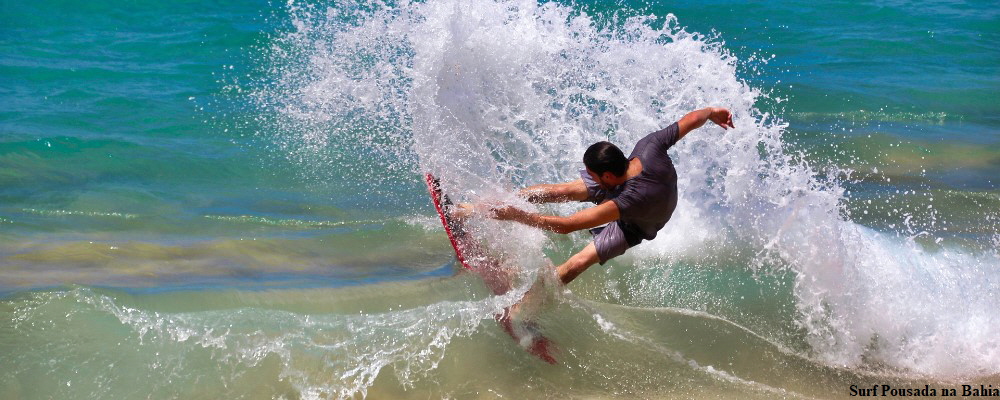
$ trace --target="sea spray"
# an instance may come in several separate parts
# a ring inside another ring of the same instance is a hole
[[[849,199],[837,168],[812,166],[805,157],[789,153],[782,137],[788,124],[755,106],[768,97],[738,78],[739,62],[719,39],[687,31],[673,15],[592,14],[555,3],[540,4],[530,1],[421,2],[362,4],[349,2],[328,9],[291,2],[292,30],[277,39],[270,49],[274,83],[266,83],[254,93],[261,108],[276,113],[277,141],[295,154],[328,151],[331,146],[356,147],[383,167],[415,176],[429,170],[441,176],[445,187],[458,201],[510,203],[535,210],[513,196],[514,190],[527,184],[576,180],[583,148],[596,140],[610,140],[627,148],[647,133],[671,123],[690,110],[709,105],[731,108],[737,128],[726,132],[709,125],[689,135],[671,150],[679,174],[680,200],[673,219],[655,240],[633,249],[631,254],[653,268],[664,268],[703,252],[729,251],[749,269],[794,271],[795,321],[811,348],[807,355],[836,366],[860,367],[872,362],[917,373],[945,376],[972,376],[998,373],[995,335],[997,299],[996,252],[970,254],[960,249],[924,250],[911,239],[874,231],[851,221],[844,207]],[[547,266],[542,252],[553,245],[535,230],[477,219],[478,233],[524,271]],[[325,168],[323,163],[304,165],[308,169]],[[970,293],[984,294],[965,302]],[[572,210],[562,205],[549,210]]]

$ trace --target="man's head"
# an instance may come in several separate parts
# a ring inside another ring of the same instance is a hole
[[[626,173],[629,163],[621,150],[610,142],[602,141],[592,145],[584,152],[583,161],[588,171],[594,179],[602,188],[609,189],[620,184],[624,183]]]

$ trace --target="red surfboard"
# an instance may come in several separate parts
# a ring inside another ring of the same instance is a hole
[[[442,190],[438,179],[428,172],[425,178],[433,203],[456,254],[457,259],[463,267],[481,276],[488,288],[496,295],[506,294],[511,288],[511,282],[507,274],[496,260],[488,255],[477,240],[472,237],[465,228],[461,220],[452,217],[450,211],[454,205]],[[504,331],[529,353],[550,364],[555,364],[556,360],[552,354],[554,346],[550,340],[542,335],[533,323],[515,322],[510,318],[509,307],[501,313],[494,316]]]

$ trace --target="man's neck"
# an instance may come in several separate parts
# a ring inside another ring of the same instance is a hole
[[[629,166],[626,172],[626,179],[629,179],[633,177],[637,176],[642,173],[643,167],[641,161],[637,156],[629,161]]]

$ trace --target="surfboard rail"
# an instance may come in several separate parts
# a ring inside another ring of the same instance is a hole
[[[466,243],[460,243],[455,234],[452,221],[444,207],[452,205],[449,199],[443,193],[440,187],[440,181],[430,173],[425,174],[425,180],[435,208],[447,235],[456,253],[456,257],[463,267],[469,270],[474,270],[465,259],[464,250]]]

